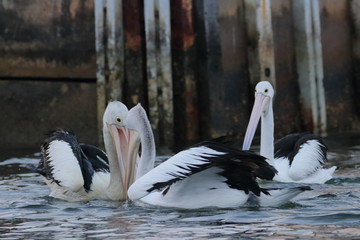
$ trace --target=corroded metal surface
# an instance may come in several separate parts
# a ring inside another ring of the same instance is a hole
[[[125,76],[124,99],[129,108],[140,102],[146,109],[148,105],[147,102],[146,64],[145,53],[145,41],[144,18],[143,10],[144,12],[143,0],[124,0],[123,4],[124,8],[124,27],[125,35],[124,33],[125,41]]]
[[[274,59],[274,42],[273,38],[271,5],[272,1],[268,0],[245,0],[244,2],[246,23],[247,36],[250,43],[248,47],[249,65],[250,81],[254,84],[259,81],[269,81],[276,88],[275,64]]]
[[[197,59],[198,63],[196,66],[198,80],[197,84],[198,90],[199,107],[200,135],[203,138],[208,138],[221,135],[226,131],[222,121],[224,114],[222,106],[222,95],[223,93],[222,86],[220,57],[221,51],[219,35],[218,8],[218,0],[210,0],[205,2],[200,0],[195,2],[195,19],[197,33],[196,37],[197,51]]]
[[[4,149],[11,148],[22,149],[31,148],[39,150],[40,145],[50,131],[62,128],[74,131],[77,136],[79,141],[97,145],[97,127],[96,112],[96,83],[77,83],[34,81],[25,80],[25,81],[2,80],[0,83],[0,97],[1,95],[0,107],[2,111],[0,119],[1,123],[0,132],[0,144]]]
[[[162,146],[173,146],[174,137],[173,101],[172,82],[171,57],[170,30],[170,4],[169,0],[149,0],[144,2],[144,11],[146,46],[147,68],[148,98],[149,114],[156,141]]]
[[[297,71],[299,76],[298,80],[300,91],[300,97],[304,124],[307,129],[309,129],[318,134],[325,135],[327,130],[324,88],[323,80],[324,80],[322,51],[319,1],[317,0],[311,1],[307,0],[293,2],[293,11],[295,40]]]
[[[230,1],[219,1],[219,28],[221,52],[220,58],[221,68],[221,76],[216,81],[222,81],[222,102],[217,103],[218,108],[222,109],[222,115],[220,120],[224,130],[222,134],[233,136],[241,139],[245,133],[250,113],[253,96],[253,90],[250,86],[248,69],[249,63],[247,53],[248,40],[246,34],[246,28],[244,3],[242,1],[232,0]],[[217,109],[213,114],[218,114]]]
[[[299,90],[297,79],[297,75],[294,39],[294,32],[292,27],[294,24],[292,17],[292,10],[291,1],[287,0],[271,1],[273,34],[274,40],[274,52],[276,67],[276,91],[273,105],[275,121],[275,132],[276,138],[282,137],[291,132],[297,132],[301,131],[304,118],[300,111]]]
[[[347,1],[322,0],[320,3],[323,51],[324,73],[324,83],[326,99],[326,109],[328,121],[328,128],[330,132],[339,131],[347,131],[359,129],[359,117],[356,113],[356,109],[354,103],[355,92],[354,91],[354,68],[359,68],[356,66],[352,67],[352,40],[351,38],[352,32],[350,20],[350,6]]]
[[[198,83],[200,123],[200,135],[202,138],[217,137],[223,135],[230,135],[236,137],[242,136],[244,134],[251,109],[251,97],[248,73],[248,59],[246,54],[247,44],[246,30],[244,15],[244,6],[242,2],[238,1],[208,1],[205,3],[200,1],[196,1],[196,20],[198,59]]]
[[[174,123],[176,127],[174,130],[175,144],[180,149],[189,143],[193,143],[199,140],[198,102],[197,96],[196,75],[196,70],[194,67],[196,64],[196,56],[195,33],[193,13],[193,5],[191,0],[174,0],[171,5],[171,22],[172,58],[173,89],[174,99]]]
[[[94,22],[94,3],[90,0],[61,0],[57,1],[43,0],[36,0],[32,1],[0,1],[0,71],[2,77],[45,77],[68,78],[95,78],[95,56],[94,51],[95,47]]]
[[[124,46],[123,13],[123,9],[122,1],[109,0],[95,1],[95,16],[96,38],[97,73],[97,102],[99,142],[102,143],[102,118],[107,102],[116,100],[123,101],[124,71]]]
[[[13,85],[19,88],[17,94],[7,80],[7,75],[13,77],[12,82],[19,79],[36,80],[38,76],[44,80],[66,81],[68,86],[73,81],[90,80],[97,76],[97,103],[92,104],[96,97],[95,92],[82,95],[86,90],[74,87],[66,97],[79,105],[83,101],[89,101],[90,112],[98,107],[98,122],[100,131],[102,114],[108,99],[121,99],[130,107],[139,102],[147,109],[156,137],[157,145],[171,147],[175,138],[176,146],[184,145],[206,138],[230,135],[240,138],[245,130],[251,109],[255,84],[261,80],[269,80],[277,86],[274,107],[277,138],[294,131],[313,131],[326,126],[329,133],[339,131],[360,131],[360,100],[356,97],[360,94],[359,47],[359,5],[357,1],[321,0],[243,0],[206,0],[126,0],[118,1],[112,0],[86,1],[74,0],[35,0],[31,1],[0,1],[0,77],[6,80],[3,86],[13,89],[9,93],[3,90],[0,96],[7,96],[11,93],[18,98],[36,102],[42,91],[48,91],[56,96],[61,95],[50,88],[49,82],[38,83],[34,96],[20,94],[28,85],[22,81]],[[46,114],[59,118],[55,113],[39,111],[44,105],[34,103],[32,111],[38,114]],[[67,98],[40,98],[52,102],[61,101],[67,104]],[[54,87],[66,88],[58,82],[54,82]],[[64,115],[68,114],[65,108],[59,107]],[[77,117],[75,110],[70,108],[70,113]],[[15,99],[18,104],[23,104],[22,99]],[[297,5],[302,5],[304,11],[298,9]],[[97,68],[95,68],[95,56],[97,56]],[[72,100],[77,95],[82,99]],[[9,113],[13,119],[18,117]]]

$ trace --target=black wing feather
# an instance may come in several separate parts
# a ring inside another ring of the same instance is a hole
[[[93,168],[96,172],[101,171],[105,172],[109,172],[109,162],[107,157],[105,153],[100,149],[92,145],[81,143],[80,142],[80,146],[83,152],[87,158],[90,162]]]
[[[61,182],[53,177],[53,167],[49,165],[50,161],[49,152],[49,146],[52,141],[58,140],[63,141],[68,143],[71,148],[74,155],[78,161],[80,167],[84,181],[84,188],[86,191],[90,191],[90,187],[92,183],[92,176],[96,170],[108,171],[109,168],[107,164],[108,163],[106,155],[99,149],[93,146],[84,144],[80,145],[77,140],[76,135],[72,131],[68,131],[60,129],[51,132],[49,137],[42,142],[41,148],[42,156],[36,169],[37,172],[46,178],[53,181],[61,186]],[[97,160],[97,156],[101,157],[104,161]]]
[[[322,156],[323,162],[319,161],[321,165],[322,163],[326,161],[327,161],[327,150],[328,150],[327,146],[322,138],[313,134],[309,133],[293,133],[295,134],[290,134],[276,141],[274,145],[274,154],[275,158],[278,158],[285,157],[289,159],[290,166],[295,156],[298,152],[301,146],[310,140],[315,140],[319,142],[320,149],[320,153]]]
[[[256,180],[257,177],[264,179],[271,180],[277,172],[273,167],[266,162],[264,157],[252,152],[239,150],[230,146],[230,142],[222,138],[217,138],[219,139],[210,140],[199,143],[189,148],[206,147],[225,154],[221,155],[212,155],[200,156],[205,159],[203,164],[190,164],[186,166],[178,166],[179,168],[185,170],[183,171],[174,173],[169,172],[168,174],[175,177],[165,182],[160,182],[153,184],[153,186],[147,190],[148,192],[165,189],[163,192],[164,196],[168,191],[171,185],[174,183],[199,172],[212,167],[218,167],[223,169],[219,174],[226,178],[226,182],[229,187],[244,191],[246,193],[252,192],[256,195],[259,196],[262,191]]]

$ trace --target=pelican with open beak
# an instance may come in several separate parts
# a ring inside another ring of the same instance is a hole
[[[45,181],[51,190],[50,196],[70,201],[86,201],[95,199],[123,200],[127,199],[127,190],[131,184],[135,181],[136,177],[137,162],[139,158],[137,151],[128,151],[131,149],[137,149],[140,142],[139,135],[133,131],[129,131],[126,127],[126,123],[128,112],[128,108],[120,102],[115,101],[109,103],[103,115],[103,132],[106,154],[98,148],[87,144],[79,144],[74,133],[63,130],[59,130],[52,132],[51,136],[45,140],[41,147],[42,157],[38,165],[37,170],[45,179]]]

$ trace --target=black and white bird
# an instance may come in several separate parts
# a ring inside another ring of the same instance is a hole
[[[125,126],[131,131],[139,132],[141,144],[141,156],[137,167],[144,175],[136,179],[128,190],[128,196],[131,200],[158,206],[192,209],[208,207],[230,208],[242,206],[250,200],[256,200],[260,206],[277,206],[287,202],[295,196],[304,191],[310,189],[307,187],[297,187],[285,189],[269,189],[261,188],[255,178],[272,179],[276,173],[275,169],[265,161],[265,158],[252,152],[239,150],[228,145],[224,138],[202,142],[178,153],[153,169],[149,171],[149,166],[153,165],[156,156],[154,137],[145,111],[140,104],[129,110]],[[137,152],[139,147],[131,148],[131,152]]]
[[[243,146],[243,150],[249,150],[259,121],[261,117],[261,133],[260,154],[268,159],[268,161],[279,173],[275,175],[274,180],[282,182],[317,183],[324,183],[331,179],[336,167],[334,166],[325,170],[323,166],[327,159],[327,147],[322,138],[309,133],[298,133],[288,135],[274,143],[274,119],[273,114],[272,101],[274,94],[274,90],[271,84],[265,80],[256,84],[255,95],[255,101],[244,140]]]
[[[138,142],[136,134],[130,133],[124,126],[128,111],[127,107],[123,104],[119,102],[110,102],[104,112],[103,121],[103,128],[104,142],[107,155],[100,149],[90,145],[84,144],[79,144],[74,134],[70,131],[58,130],[53,132],[50,137],[45,140],[41,146],[42,158],[38,165],[37,170],[45,179],[45,181],[51,190],[50,196],[70,201],[85,201],[95,199],[100,199],[121,200],[127,198],[127,189],[135,179],[136,163],[138,156],[132,156],[133,162],[129,162],[128,150],[134,142]]]

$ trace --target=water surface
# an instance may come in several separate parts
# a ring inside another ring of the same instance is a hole
[[[0,239],[17,239],[21,238],[34,239],[76,239],[95,238],[120,239],[260,239],[267,237],[273,239],[304,239],[315,238],[319,239],[352,238],[360,238],[360,141],[358,136],[350,136],[335,136],[327,138],[330,150],[329,157],[329,166],[339,166],[334,178],[325,184],[312,184],[313,191],[306,192],[296,197],[294,201],[283,206],[275,208],[244,207],[236,209],[217,209],[183,210],[138,206],[130,202],[116,202],[96,200],[88,202],[71,203],[49,197],[49,190],[39,175],[29,170],[28,165],[37,165],[39,154],[25,154],[18,152],[10,154],[2,152],[0,162]],[[284,187],[294,184],[280,184]]]

